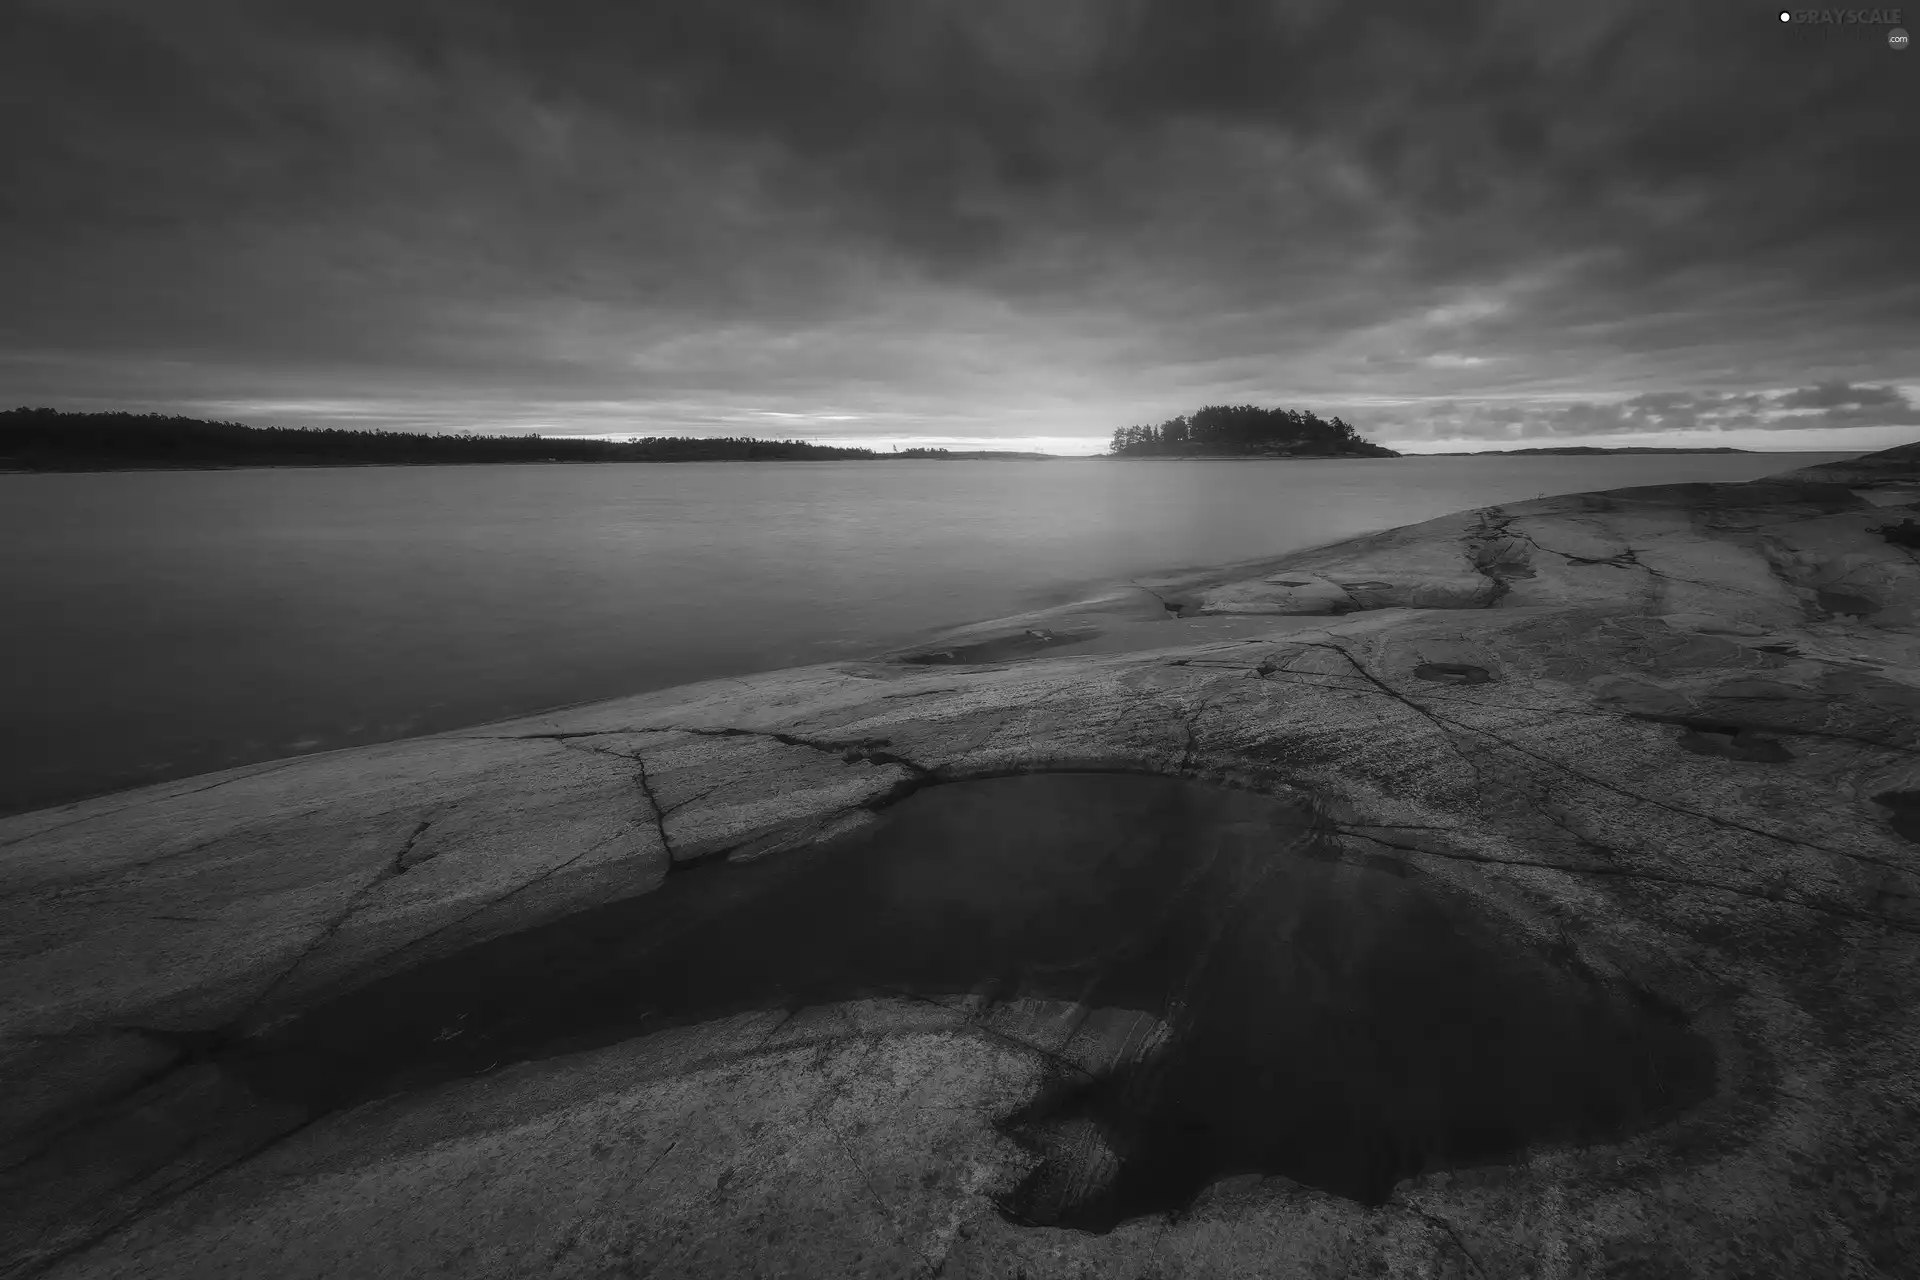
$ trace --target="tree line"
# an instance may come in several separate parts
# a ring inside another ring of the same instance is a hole
[[[1210,405],[1188,415],[1177,416],[1156,425],[1134,425],[1115,430],[1109,452],[1116,456],[1205,456],[1211,454],[1246,454],[1276,456],[1400,456],[1394,451],[1362,439],[1354,427],[1337,416],[1326,420],[1309,410],[1267,409],[1252,405]]]
[[[76,412],[26,407],[0,412],[0,465],[37,471],[123,467],[614,461],[825,460],[882,458],[871,449],[736,437],[639,437],[623,441],[525,435],[437,434],[319,428],[262,427],[154,413]]]
[[[80,412],[24,407],[0,412],[0,468],[35,470],[86,470],[139,467],[628,461],[649,462],[756,460],[947,459],[1038,457],[1043,455],[917,448],[881,453],[868,448],[742,437],[647,436],[618,441],[536,435],[429,434],[378,430],[264,427],[156,413]],[[1322,419],[1312,412],[1248,406],[1209,406],[1153,426],[1129,426],[1113,433],[1113,456],[1201,456],[1212,454],[1291,456],[1399,456],[1365,440],[1341,418]]]

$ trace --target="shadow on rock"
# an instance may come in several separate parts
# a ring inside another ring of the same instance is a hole
[[[1150,1014],[1166,1033],[1134,1046],[1136,1018],[1088,1016],[1077,1033],[1115,1039],[1078,1060],[1050,1052],[1051,1082],[1000,1127],[1040,1162],[1000,1203],[1015,1221],[1103,1231],[1131,1217],[1183,1208],[1213,1180],[1239,1173],[1276,1174],[1369,1204],[1383,1201],[1401,1179],[1445,1166],[1508,1160],[1535,1144],[1614,1141],[1707,1096],[1715,1073],[1709,1045],[1646,995],[1520,939],[1513,924],[1399,864],[1349,865],[1302,805],[1161,776],[1042,774],[933,786],[904,799],[864,834],[755,863],[705,863],[674,874],[660,891],[491,942],[343,996],[221,1056],[259,1093],[322,1113],[373,1096],[746,1010],[807,1007],[871,995],[1030,997]]]

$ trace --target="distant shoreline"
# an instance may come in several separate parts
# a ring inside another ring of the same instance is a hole
[[[1017,452],[973,451],[939,458],[876,453],[872,458],[723,458],[547,459],[360,461],[334,460],[155,463],[148,461],[83,465],[21,466],[0,464],[0,475],[25,475],[280,470],[372,469],[420,467],[483,467],[509,465],[580,466],[719,463],[830,463],[856,461],[1146,462],[1151,463],[1237,462],[1285,463],[1368,459],[1342,454],[1277,456],[1260,454],[1241,455],[1119,456],[1108,454],[1046,454]],[[1780,455],[1820,454],[1861,455],[1870,451],[1819,449],[1778,450],[1651,448],[1619,449],[1548,449],[1457,451],[1401,454],[1400,458],[1573,457],[1636,455]]]
[[[384,469],[418,467],[489,467],[515,465],[529,466],[684,465],[720,463],[823,463],[895,461],[1078,461],[1103,455],[983,454],[934,458],[877,453],[873,458],[634,458],[612,459],[448,459],[369,461],[325,459],[310,461],[219,461],[164,463],[143,460],[104,464],[17,466],[0,459],[0,475],[51,474],[91,474],[117,472],[362,469]]]
[[[1490,449],[1471,451],[1442,451],[1419,456],[1477,456],[1514,454],[1534,456],[1545,455],[1557,456],[1675,454],[1753,454],[1773,451],[1744,449],[1724,446],[1712,447],[1644,447],[1553,446],[1516,449]],[[1808,450],[1804,452],[1829,452],[1824,450]]]
[[[649,436],[618,441],[570,436],[440,434],[313,428],[260,427],[151,413],[77,412],[25,407],[0,412],[0,474],[514,464],[817,461],[1013,461],[1294,462],[1350,458],[1743,454],[1771,452],[1724,446],[1540,446],[1403,454],[1363,439],[1341,418],[1323,421],[1310,412],[1214,406],[1154,427],[1125,427],[1105,453],[1063,455],[1016,449],[881,448],[747,437]]]

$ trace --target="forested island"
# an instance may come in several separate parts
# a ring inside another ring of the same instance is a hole
[[[1260,408],[1252,405],[1230,406],[1213,405],[1157,424],[1122,427],[1113,434],[1109,457],[1400,457],[1397,452],[1361,439],[1354,427],[1337,417],[1323,419],[1311,411]]]

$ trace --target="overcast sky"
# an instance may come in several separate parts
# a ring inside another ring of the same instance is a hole
[[[764,436],[1099,449],[1114,429],[1222,401],[1341,413],[1374,440],[1411,450],[1550,443],[1712,443],[1764,448],[1875,448],[1920,437],[1920,284],[1911,255],[1919,213],[1920,53],[1890,51],[1883,27],[1799,27],[1759,4],[1199,0],[332,0],[10,0],[0,62],[0,403],[182,412],[273,425]]]

